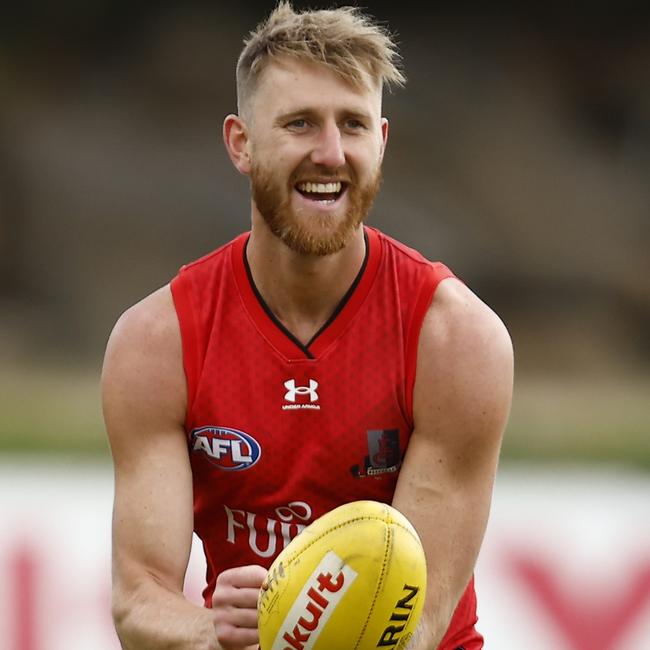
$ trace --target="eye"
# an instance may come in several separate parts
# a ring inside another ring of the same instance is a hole
[[[303,118],[298,118],[290,121],[286,126],[288,128],[293,130],[300,131],[305,130],[309,125],[308,121]]]
[[[350,131],[356,131],[363,130],[366,128],[364,123],[360,120],[355,118],[350,118],[345,121],[345,128]]]

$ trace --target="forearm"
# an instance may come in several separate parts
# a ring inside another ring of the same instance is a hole
[[[222,650],[217,641],[212,611],[189,602],[182,594],[170,591],[152,579],[143,579],[135,589],[129,591],[116,587],[113,594],[113,617],[117,633],[124,650]]]
[[[409,646],[409,650],[436,650],[448,629],[455,610],[471,579],[486,525],[489,508],[489,494],[485,490],[478,496],[459,485],[450,488],[439,485],[437,490],[421,487],[413,492],[414,498],[403,509],[418,531],[426,553],[428,569],[426,597],[420,623]],[[426,507],[417,508],[409,507],[411,503],[427,504]]]
[[[430,619],[423,616],[417,626],[405,650],[436,650],[441,642],[445,632],[447,623],[443,623],[442,619],[432,625]]]
[[[447,494],[445,507],[431,507],[431,523],[438,521],[435,525],[423,528],[423,542],[427,547],[428,575],[427,596],[422,617],[422,624],[423,637],[421,643],[413,646],[412,650],[434,650],[438,648],[448,630],[458,604],[464,597],[471,582],[486,526],[489,512],[489,494],[486,490],[481,496],[472,498],[463,494],[462,488],[457,488],[456,494]],[[469,623],[466,619],[463,625]]]
[[[408,650],[436,650],[439,646],[448,630],[456,607],[463,593],[464,589],[455,589],[449,585],[449,576],[441,576],[437,581],[433,580],[429,571],[427,596],[421,618],[408,646]],[[465,585],[469,582],[469,578]]]
[[[413,634],[407,647],[407,650],[436,650],[442,641],[447,630],[453,613],[453,608],[448,608],[441,607],[435,612],[423,612],[422,616]]]

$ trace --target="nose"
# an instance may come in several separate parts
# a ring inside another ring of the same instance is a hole
[[[325,123],[319,133],[317,141],[311,155],[312,163],[332,168],[337,168],[345,165],[345,157],[341,135],[338,125],[334,123]]]

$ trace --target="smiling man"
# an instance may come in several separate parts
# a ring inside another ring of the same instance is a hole
[[[323,256],[338,252],[347,244],[370,209],[380,184],[380,167],[387,136],[387,120],[381,117],[381,84],[363,71],[357,86],[342,82],[340,74],[318,63],[285,56],[266,68],[260,78],[254,95],[244,100],[246,123],[236,116],[229,116],[225,123],[225,139],[234,162],[240,171],[251,175],[252,195],[256,212],[264,218],[269,229],[291,249],[303,254]]]
[[[238,113],[224,119],[224,141],[234,166],[251,181],[251,230],[180,271],[171,282],[127,311],[119,320],[108,344],[103,375],[104,411],[115,464],[116,483],[113,528],[113,613],[123,648],[252,650],[258,643],[256,602],[268,566],[285,545],[314,519],[344,502],[368,498],[391,503],[408,516],[419,532],[428,560],[428,591],[421,623],[409,646],[412,650],[477,650],[484,645],[478,630],[472,574],[486,526],[497,461],[512,392],[512,347],[503,323],[450,270],[364,224],[379,187],[389,125],[381,113],[383,87],[403,82],[395,46],[388,33],[361,12],[348,8],[297,13],[283,2],[249,37],[237,65]],[[204,609],[184,600],[182,590],[193,530],[202,539],[208,567]],[[341,639],[340,650],[353,647],[355,640]]]

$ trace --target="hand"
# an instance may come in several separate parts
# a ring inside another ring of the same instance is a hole
[[[257,650],[259,641],[257,603],[260,589],[267,575],[267,571],[264,567],[257,565],[249,565],[225,570],[217,578],[215,589],[212,598],[212,607],[217,639],[220,646],[225,650]]]

